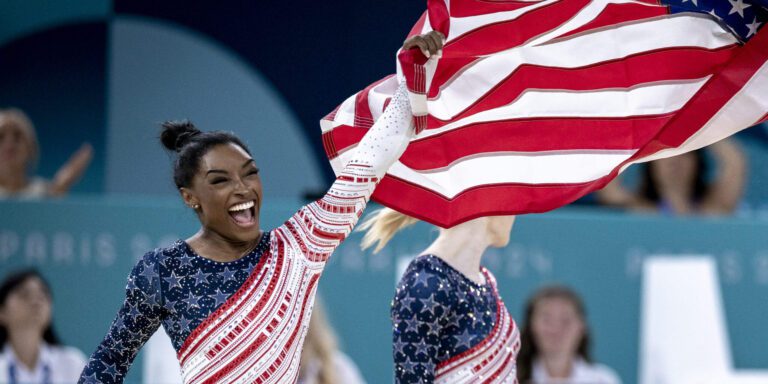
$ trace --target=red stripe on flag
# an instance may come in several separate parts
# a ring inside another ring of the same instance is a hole
[[[454,38],[446,44],[443,57],[448,58],[467,55],[474,56],[489,54],[518,46],[531,39],[555,28],[572,18],[575,14],[590,2],[590,0],[571,0],[552,3],[528,12],[512,20],[488,24],[482,27],[473,30]]]
[[[655,116],[648,116],[620,119],[588,119],[584,118],[562,119],[526,119],[478,124],[465,127],[420,140],[412,142],[400,160],[404,165],[416,170],[427,170],[445,167],[459,159],[474,155],[491,152],[526,152],[572,150],[623,150],[638,149],[655,135],[662,126],[671,118],[671,114]],[[488,140],[489,136],[495,139]]]
[[[444,228],[450,227],[475,218],[487,216],[545,212],[569,203],[592,191],[603,187],[611,178],[604,178],[581,184],[545,185],[504,184],[478,186],[467,190],[450,199],[417,185],[388,175],[381,182],[373,195],[374,200],[389,207],[396,207],[398,211]]]
[[[446,0],[428,0],[427,3],[429,22],[433,30],[442,32],[445,36],[449,36],[450,20],[449,10],[446,5]]]
[[[764,115],[758,122],[758,124],[762,123],[768,120],[768,114]]]

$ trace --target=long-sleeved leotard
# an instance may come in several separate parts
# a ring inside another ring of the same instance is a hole
[[[212,382],[295,382],[298,374],[299,359],[319,277],[329,256],[351,231],[358,220],[376,185],[388,168],[402,153],[413,133],[411,112],[405,87],[401,85],[386,110],[354,150],[347,164],[327,194],[320,200],[302,208],[281,226],[265,234],[256,249],[235,262],[219,263],[196,255],[186,242],[179,241],[170,247],[147,253],[129,275],[125,301],[105,338],[93,354],[80,379],[81,383],[121,382],[139,349],[161,324],[171,338],[179,358],[185,383]]]
[[[519,334],[497,291],[494,278],[489,271],[482,269],[487,283],[480,285],[470,280],[438,257],[431,255],[422,255],[413,260],[398,284],[391,311],[393,326],[393,350],[396,383],[471,383],[479,382],[498,383],[515,382],[515,357],[519,348]]]

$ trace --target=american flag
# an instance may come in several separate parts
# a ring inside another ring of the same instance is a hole
[[[705,146],[768,119],[768,33],[758,31],[767,18],[768,0],[523,0],[512,1],[470,0],[429,0],[428,8],[409,35],[438,30],[448,37],[441,58],[426,59],[415,49],[398,53],[398,74],[382,79],[347,99],[321,122],[324,147],[336,172],[342,169],[346,156],[386,107],[399,79],[407,82],[418,134],[378,187],[373,198],[386,206],[445,228],[480,216],[542,212],[557,208],[603,186],[632,164],[676,155]]]

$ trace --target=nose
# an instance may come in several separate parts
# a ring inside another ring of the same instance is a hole
[[[241,178],[237,178],[235,186],[235,193],[239,195],[243,196],[247,195],[250,191],[245,181]]]

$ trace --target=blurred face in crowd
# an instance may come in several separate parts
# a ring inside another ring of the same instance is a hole
[[[199,169],[194,177],[191,188],[182,188],[182,194],[186,203],[191,206],[198,205],[197,211],[203,227],[214,232],[228,240],[236,242],[253,241],[260,235],[259,217],[262,198],[262,186],[259,174],[259,170],[250,155],[238,145],[230,143],[214,146],[202,157]]]
[[[494,247],[504,247],[509,243],[510,235],[515,218],[515,216],[492,216],[488,218],[488,230],[491,236],[491,241],[490,245]]]
[[[534,340],[542,356],[575,356],[576,352],[584,334],[585,324],[575,305],[569,299],[558,297],[541,298],[534,306],[531,323]]]
[[[33,156],[33,147],[31,144],[31,139],[28,132],[13,119],[4,114],[0,114],[0,167],[10,170],[18,171],[26,169]]]
[[[28,278],[9,293],[4,303],[0,305],[0,322],[10,331],[27,329],[38,331],[42,334],[50,323],[51,319],[51,299],[47,286],[38,278],[33,276]]]

